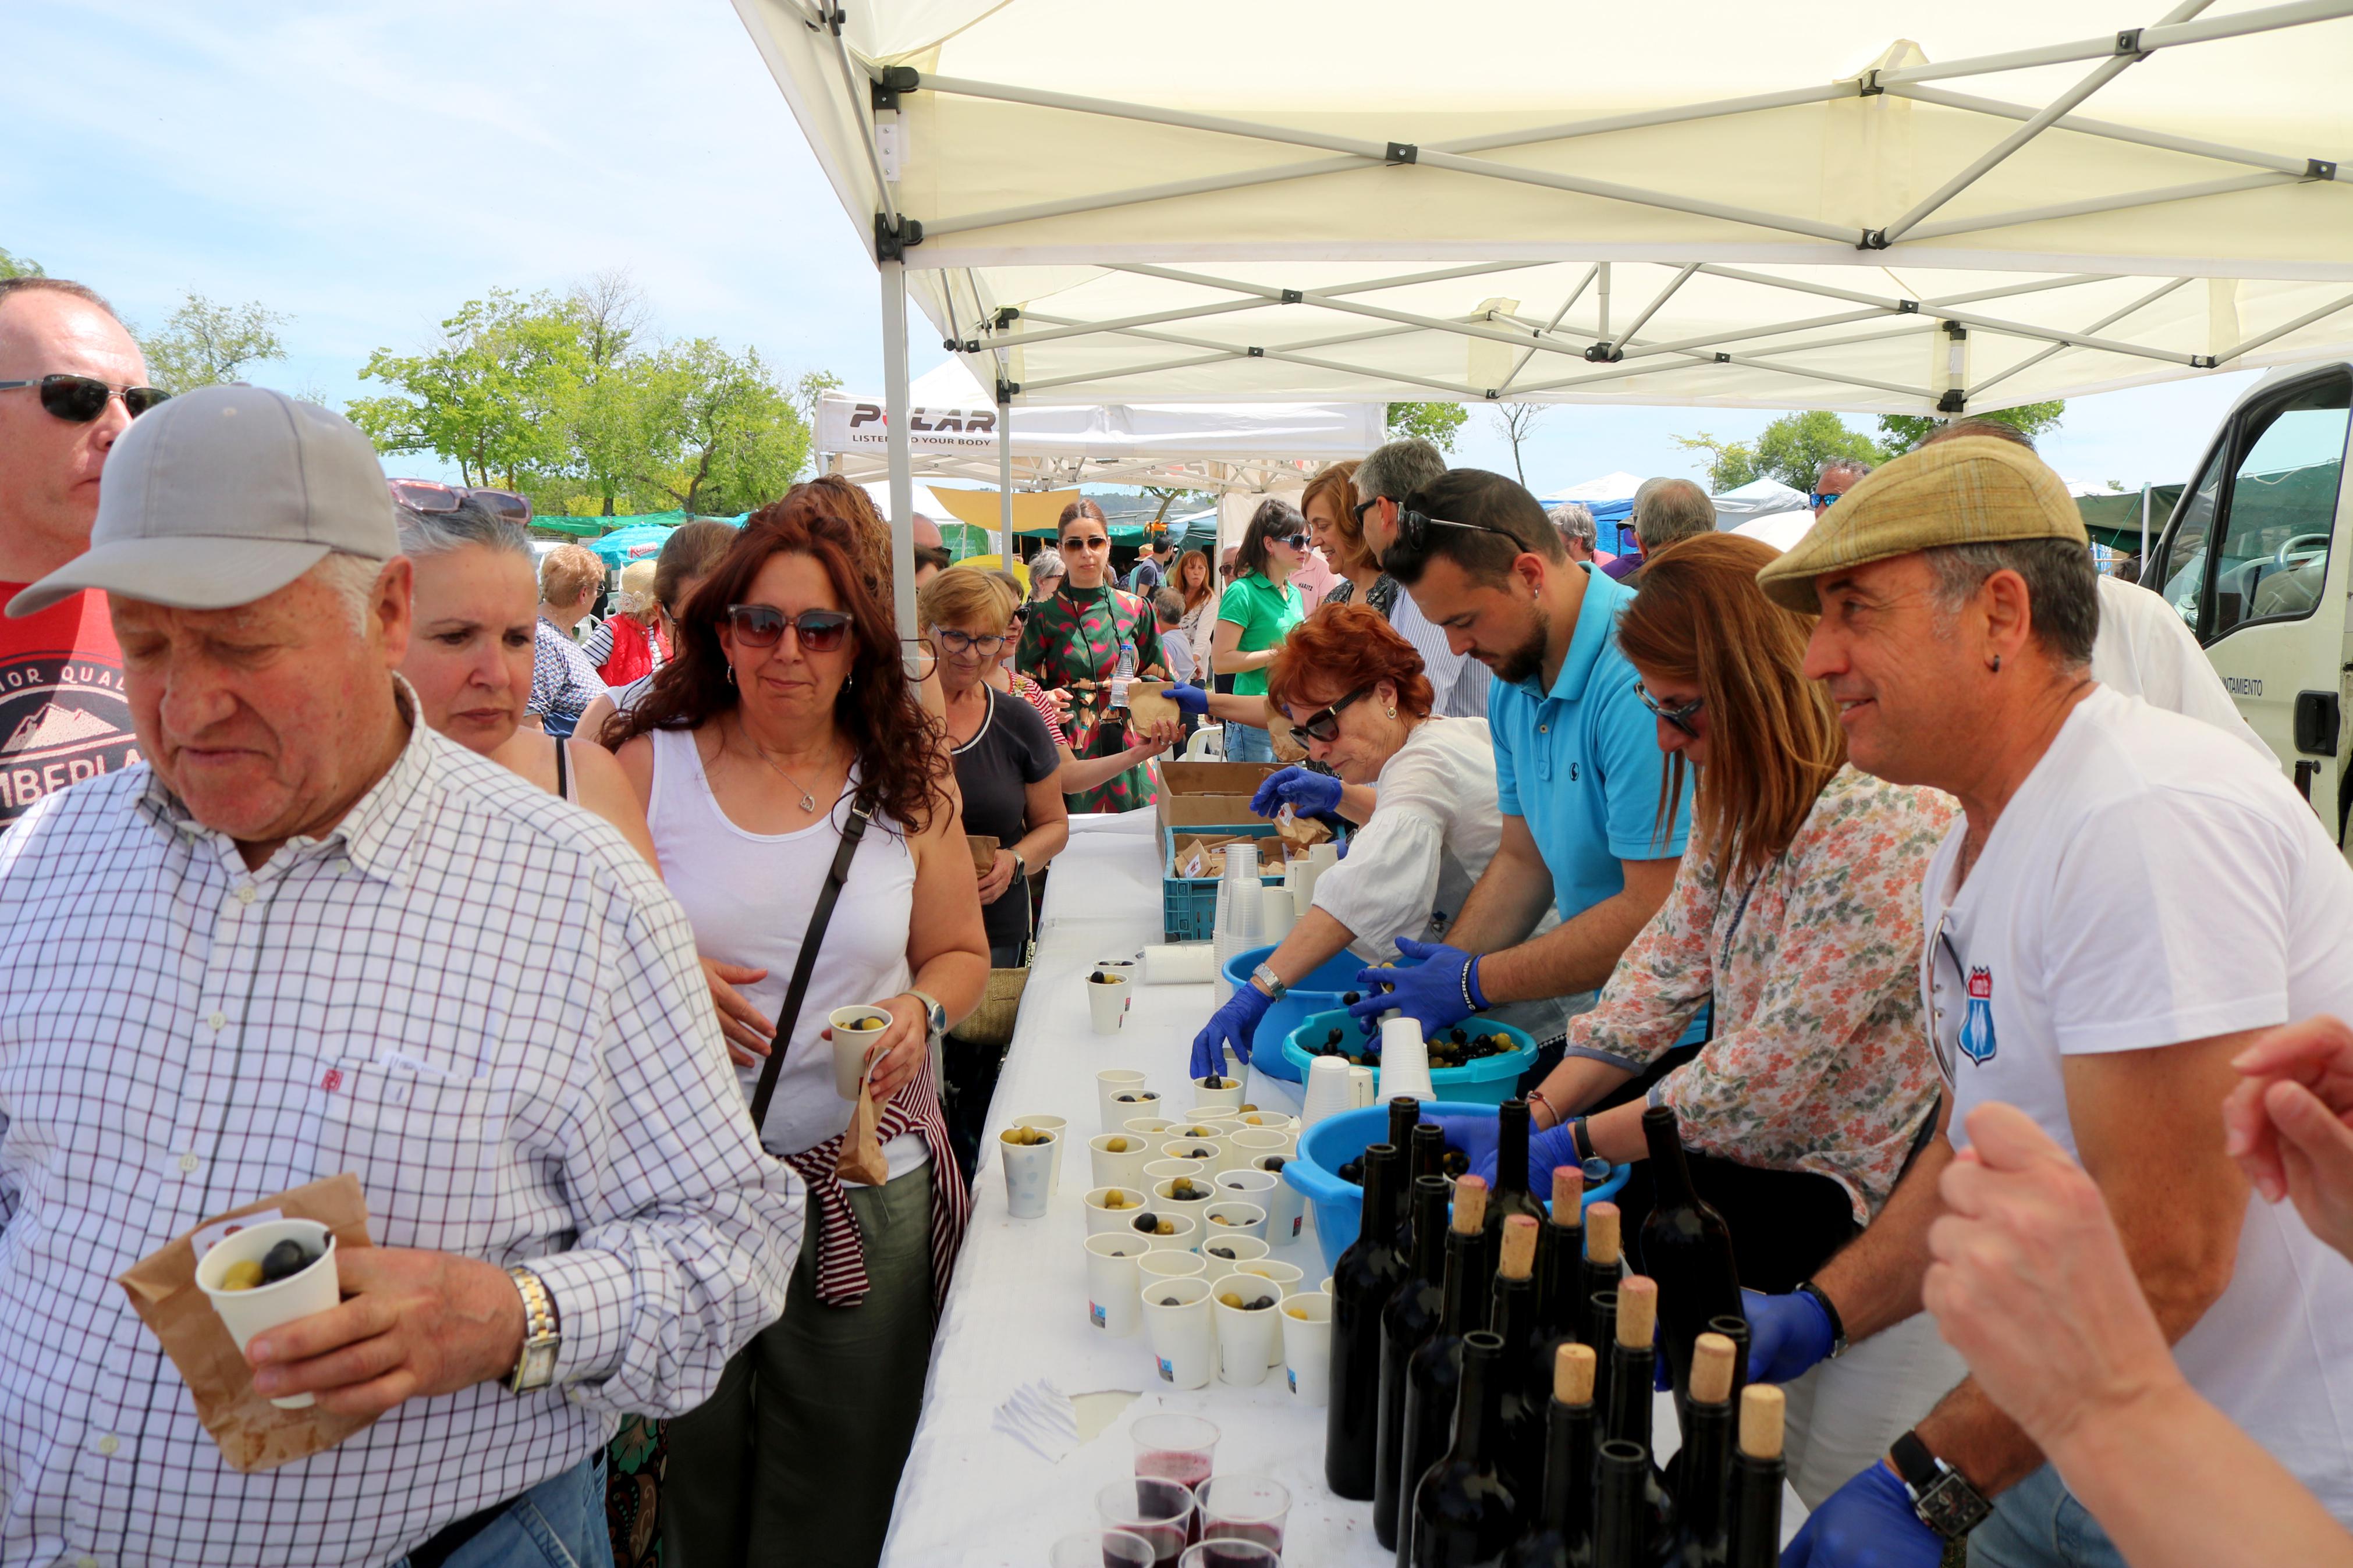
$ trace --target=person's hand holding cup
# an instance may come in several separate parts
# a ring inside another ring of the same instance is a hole
[[[430,1397],[510,1375],[522,1354],[527,1319],[520,1289],[503,1268],[482,1259],[424,1249],[369,1247],[337,1253],[335,1259],[341,1303],[257,1332],[244,1346],[257,1391],[282,1405],[306,1395],[329,1413],[373,1418],[413,1397]]]

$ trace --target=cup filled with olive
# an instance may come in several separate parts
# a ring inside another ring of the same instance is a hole
[[[334,1235],[323,1223],[278,1217],[236,1230],[215,1244],[197,1263],[196,1280],[241,1352],[253,1336],[287,1322],[336,1307],[340,1300]],[[311,1407],[313,1397],[306,1393],[271,1400],[287,1410]]]
[[[1112,1184],[1090,1191],[1085,1195],[1086,1234],[1090,1236],[1131,1230],[1134,1220],[1145,1213],[1148,1205],[1144,1190]]]
[[[1216,1073],[1192,1079],[1195,1108],[1199,1110],[1219,1110],[1237,1109],[1242,1101],[1243,1083],[1240,1078],[1225,1073]]]
[[[861,1080],[867,1069],[869,1053],[892,1021],[890,1013],[871,1004],[837,1008],[828,1016],[833,1051],[835,1082],[838,1095],[846,1100],[857,1100]]]
[[[1153,1189],[1155,1205],[1167,1212],[1199,1219],[1209,1205],[1218,1200],[1220,1194],[1205,1172],[1199,1176],[1182,1176],[1156,1183]]]
[[[1015,1126],[998,1133],[998,1156],[1007,1186],[1008,1211],[1015,1218],[1035,1218],[1044,1215],[1050,1191],[1052,1164],[1060,1141],[1057,1133],[1042,1129]]]
[[[1114,1132],[1099,1135],[1089,1142],[1092,1181],[1097,1187],[1115,1186],[1140,1189],[1144,1184],[1144,1166],[1150,1161],[1152,1143],[1144,1137],[1123,1132]]]
[[[1123,1023],[1132,988],[1132,972],[1126,967],[1097,967],[1088,973],[1086,983],[1092,1026],[1097,1036],[1108,1036],[1116,1033]]]

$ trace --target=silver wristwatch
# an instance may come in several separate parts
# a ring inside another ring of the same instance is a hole
[[[522,1300],[526,1313],[526,1331],[522,1352],[506,1384],[511,1392],[521,1394],[544,1388],[553,1381],[561,1338],[558,1314],[552,1296],[539,1276],[530,1268],[518,1266],[507,1269]]]
[[[1275,1001],[1282,1001],[1288,993],[1288,986],[1271,969],[1268,964],[1261,963],[1254,969],[1250,977],[1263,993]]]
[[[904,994],[913,996],[924,1006],[930,1032],[935,1036],[945,1035],[948,1026],[948,1017],[943,1005],[937,999],[919,990],[910,987]]]

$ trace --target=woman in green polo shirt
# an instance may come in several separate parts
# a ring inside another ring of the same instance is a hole
[[[1267,689],[1267,670],[1284,638],[1303,616],[1303,596],[1289,580],[1303,562],[1310,542],[1304,518],[1290,502],[1271,497],[1255,511],[1240,544],[1234,577],[1220,599],[1213,641],[1213,668],[1219,678],[1234,677],[1230,689],[1237,695],[1263,695]],[[1228,721],[1225,731],[1225,755],[1229,761],[1273,762],[1271,732],[1262,728]]]

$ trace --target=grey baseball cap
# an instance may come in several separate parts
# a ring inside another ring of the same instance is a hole
[[[285,587],[334,551],[385,561],[400,553],[394,502],[371,442],[355,426],[332,412],[265,389],[238,384],[206,387],[172,399],[132,422],[107,458],[90,550],[15,596],[6,608],[11,617],[32,615],[83,589],[97,589],[179,608],[220,609],[248,604]]]

